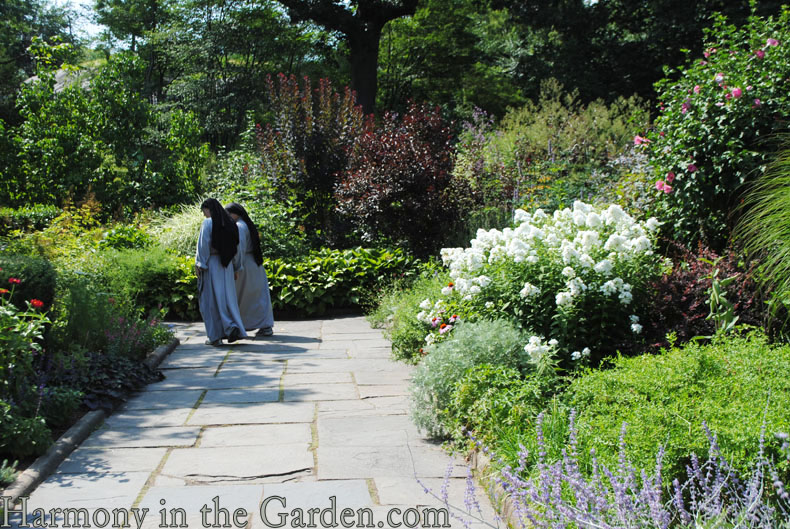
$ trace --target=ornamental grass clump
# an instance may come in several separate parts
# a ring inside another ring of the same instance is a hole
[[[639,342],[644,314],[650,295],[650,282],[659,277],[666,263],[655,254],[655,238],[659,223],[654,217],[644,222],[637,221],[616,204],[601,209],[577,200],[572,207],[557,211],[550,215],[539,209],[532,213],[516,209],[513,229],[479,231],[468,248],[446,248],[442,250],[442,259],[449,272],[452,282],[439,298],[426,300],[425,307],[439,303],[471,318],[507,318],[528,333],[524,348],[536,364],[547,354],[555,354],[563,367],[571,368],[587,362],[595,363],[618,350],[629,351]],[[425,323],[426,331],[430,331],[429,312],[416,315]]]

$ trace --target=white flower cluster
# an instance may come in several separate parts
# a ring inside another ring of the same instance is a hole
[[[444,300],[440,299],[433,304],[430,299],[426,299],[421,302],[419,306],[422,310],[417,315],[417,320],[427,324],[432,324],[435,318],[438,318],[446,310]]]
[[[591,351],[589,348],[585,347],[581,352],[577,351],[574,351],[571,355],[571,359],[574,361],[578,361],[583,358],[589,357]]]
[[[539,209],[531,214],[522,210],[516,210],[514,217],[516,227],[502,230],[479,230],[468,248],[446,248],[441,251],[442,258],[459,290],[463,289],[458,280],[471,277],[486,265],[509,260],[534,264],[547,255],[552,259],[560,259],[564,267],[563,274],[570,279],[578,275],[575,266],[605,276],[610,275],[616,262],[654,253],[651,237],[660,224],[653,218],[644,223],[637,222],[618,205],[612,205],[598,212],[593,206],[577,200],[572,207],[555,211],[551,217]]]
[[[540,294],[540,289],[536,286],[535,286],[528,282],[525,282],[523,289],[519,293],[522,298],[529,298]]]
[[[525,352],[530,356],[530,360],[534,363],[538,363],[545,355],[550,353],[558,345],[558,341],[555,339],[551,339],[546,342],[543,337],[534,335],[529,338],[528,344],[524,347]]]

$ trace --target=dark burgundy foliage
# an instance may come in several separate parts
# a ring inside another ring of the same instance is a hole
[[[353,92],[347,87],[341,95],[334,90],[329,80],[321,79],[314,90],[306,76],[301,85],[296,77],[279,74],[276,82],[269,76],[266,80],[271,116],[267,123],[258,127],[257,137],[263,172],[280,195],[281,201],[301,203],[306,211],[306,228],[311,234],[321,233],[319,243],[331,242],[332,233],[337,231],[333,194],[337,176],[346,170],[349,154],[359,135],[373,128],[372,116],[366,119],[359,106],[355,105]]]
[[[393,113],[386,113],[378,130],[367,130],[359,139],[350,155],[349,167],[338,183],[335,194],[340,211],[352,219],[366,241],[388,241],[407,246],[415,255],[423,257],[436,253],[444,240],[443,230],[455,224],[460,212],[452,191],[452,174],[454,154],[451,125],[442,118],[438,108],[412,103],[403,117]]]
[[[715,331],[713,319],[707,319],[710,312],[708,302],[711,283],[709,278],[715,267],[702,259],[714,262],[721,257],[715,266],[719,269],[718,278],[723,279],[737,275],[737,279],[726,288],[726,297],[734,306],[734,312],[739,318],[738,323],[759,326],[765,323],[767,315],[763,299],[754,278],[754,266],[746,266],[735,252],[729,248],[721,255],[700,244],[696,253],[673,241],[667,251],[675,264],[673,270],[654,283],[655,295],[653,306],[649,312],[650,320],[645,327],[645,337],[656,347],[666,346],[666,334],[674,331],[680,344],[697,336],[711,336]]]

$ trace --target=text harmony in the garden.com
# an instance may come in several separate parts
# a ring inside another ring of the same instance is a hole
[[[280,496],[269,496],[261,502],[257,515],[265,526],[274,529],[287,527],[296,528],[382,528],[386,527],[399,528],[451,528],[448,510],[444,508],[423,507],[402,509],[393,507],[388,510],[384,520],[375,521],[372,509],[367,507],[354,509],[346,507],[338,511],[336,496],[329,497],[330,507],[297,508],[287,511],[287,499]],[[2,496],[0,503],[0,529],[15,527],[26,528],[103,529],[109,527],[114,529],[127,528],[141,529],[149,514],[150,508],[102,508],[68,507],[34,508],[28,505],[29,497],[20,497],[16,506],[10,496]],[[215,495],[210,504],[204,504],[197,513],[188,513],[184,508],[166,506],[166,500],[160,499],[161,510],[151,514],[160,529],[188,528],[189,514],[199,515],[202,528],[220,529],[247,527],[251,514],[244,508],[229,509],[221,506],[219,497]]]

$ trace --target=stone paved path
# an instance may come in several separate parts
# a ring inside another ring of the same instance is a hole
[[[30,495],[27,512],[44,508],[51,526],[50,508],[86,508],[93,528],[102,525],[104,514],[149,510],[141,524],[130,519],[131,527],[143,529],[179,525],[183,517],[190,528],[224,524],[227,509],[229,527],[263,528],[285,522],[284,527],[310,526],[310,509],[314,508],[312,526],[364,526],[372,513],[372,527],[415,526],[416,511],[442,506],[440,501],[425,493],[417,477],[441,497],[443,478],[449,471],[451,477],[447,491],[451,505],[464,508],[466,467],[461,460],[454,460],[418,432],[408,417],[407,385],[413,368],[390,360],[390,343],[361,316],[321,320],[277,322],[274,337],[246,340],[216,348],[202,345],[205,338],[202,323],[176,325],[181,345],[159,366],[167,377],[128,401],[61,464],[57,471]],[[488,500],[478,491],[477,497],[487,521],[495,520]],[[266,520],[262,520],[260,505],[266,499]],[[463,526],[458,520],[450,519],[453,528]]]

